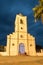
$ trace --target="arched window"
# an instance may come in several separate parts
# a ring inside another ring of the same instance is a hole
[[[23,24],[23,20],[21,18],[20,20],[20,24]]]

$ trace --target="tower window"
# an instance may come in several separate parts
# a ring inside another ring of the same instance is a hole
[[[21,29],[23,29],[22,26]]]
[[[21,19],[20,18],[20,23],[23,24],[23,20]]]
[[[20,37],[23,38],[22,34]]]

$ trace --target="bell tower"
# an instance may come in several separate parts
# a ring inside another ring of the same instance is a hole
[[[27,17],[22,15],[23,14],[20,14],[16,16],[15,25],[15,33],[17,33],[18,46],[18,52],[21,53],[28,53],[28,51],[27,47],[28,49],[27,44]],[[23,52],[23,50],[24,50],[24,51]]]
[[[23,16],[21,13],[18,15],[16,15],[15,24],[15,32],[27,32],[27,16]]]

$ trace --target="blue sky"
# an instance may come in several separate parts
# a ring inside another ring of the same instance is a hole
[[[28,31],[29,33],[33,35],[36,39],[36,44],[43,46],[43,23],[42,25],[41,20],[38,20],[35,24],[34,19],[32,8],[36,6],[38,3],[39,5],[38,0],[0,0],[0,45],[6,45],[7,38],[6,38],[8,34],[12,33],[14,30],[14,23],[16,14],[21,13],[24,15],[28,16],[27,17]]]

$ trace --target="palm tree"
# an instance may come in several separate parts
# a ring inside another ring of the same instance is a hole
[[[39,5],[38,5],[34,8],[33,8],[35,21],[36,23],[36,20],[40,18],[41,16],[41,20],[43,24],[43,0],[39,0]]]

